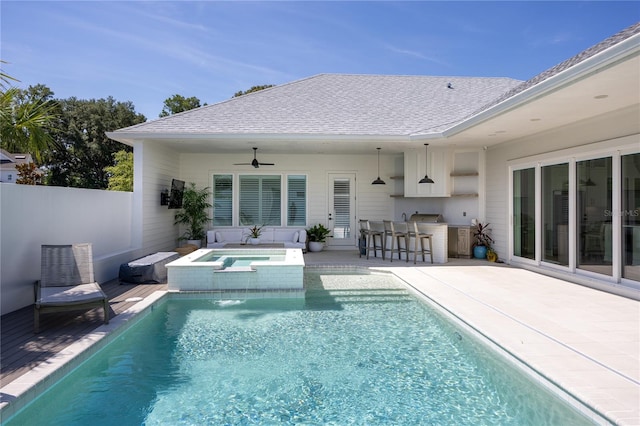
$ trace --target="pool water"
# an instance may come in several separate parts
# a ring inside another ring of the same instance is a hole
[[[583,425],[591,422],[444,319],[388,275],[341,275],[305,273],[306,299],[168,300],[12,419],[7,425],[243,425],[247,424],[364,425]]]
[[[221,256],[216,256],[210,257],[204,260],[198,259],[197,261],[223,261],[223,269],[230,267],[250,266],[252,262],[259,261],[264,261],[275,260],[268,256],[228,256],[225,255]]]

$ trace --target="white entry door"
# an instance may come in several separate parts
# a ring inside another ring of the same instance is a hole
[[[329,246],[355,246],[356,231],[355,220],[355,174],[346,173],[329,173],[329,203],[328,220],[329,228],[332,232],[332,237],[327,240]]]

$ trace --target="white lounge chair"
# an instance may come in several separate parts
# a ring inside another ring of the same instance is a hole
[[[108,298],[94,278],[92,248],[90,242],[68,245],[42,245],[41,278],[35,285],[36,299],[34,309],[34,332],[39,333],[40,313],[67,311],[89,309],[102,306],[105,324],[109,323],[109,307]]]

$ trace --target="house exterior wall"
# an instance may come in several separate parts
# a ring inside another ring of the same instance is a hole
[[[160,194],[163,189],[170,189],[172,178],[181,179],[179,154],[170,149],[147,143],[139,143],[134,146],[134,191],[135,195],[133,211],[136,233],[136,245],[139,249],[139,255],[142,256],[160,251],[170,251],[178,246],[178,229],[173,225],[175,211],[160,205]]]
[[[510,166],[529,163],[533,165],[546,160],[580,157],[591,153],[605,155],[619,149],[629,149],[633,152],[640,152],[640,109],[635,107],[606,114],[591,120],[576,123],[548,132],[538,134],[527,138],[489,147],[486,153],[486,181],[485,185],[486,195],[486,207],[479,220],[491,223],[492,235],[496,242],[494,247],[503,260],[512,261],[509,244],[510,238],[510,191],[509,187],[510,177]]]
[[[205,154],[181,154],[180,159],[181,179],[187,182],[195,182],[198,188],[212,187],[213,174],[270,174],[275,173],[307,175],[307,226],[319,223],[328,225],[328,205],[329,173],[354,173],[356,177],[356,218],[366,218],[372,220],[380,220],[388,218],[398,219],[395,215],[392,194],[394,187],[390,179],[394,165],[394,156],[380,156],[380,175],[388,185],[370,185],[377,176],[377,154],[365,155],[311,155],[305,154],[273,155],[259,154],[258,158],[262,161],[275,163],[275,166],[264,166],[258,169],[248,166],[233,166],[234,163],[247,162],[251,157],[251,152],[243,155]]]
[[[95,279],[101,283],[117,277],[119,264],[133,259],[131,210],[133,194],[129,192],[122,192],[42,186],[20,185],[0,183],[0,300],[0,315],[34,304],[33,284],[40,278],[41,244],[69,244],[79,242],[90,242],[93,246]]]
[[[14,167],[13,169],[8,169],[0,170],[0,182],[5,183],[15,183],[15,182],[17,178],[17,172]]]

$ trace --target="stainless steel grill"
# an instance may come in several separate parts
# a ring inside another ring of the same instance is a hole
[[[411,215],[409,220],[412,221],[418,222],[437,223],[444,222],[444,217],[440,214],[432,214],[416,213]]]

